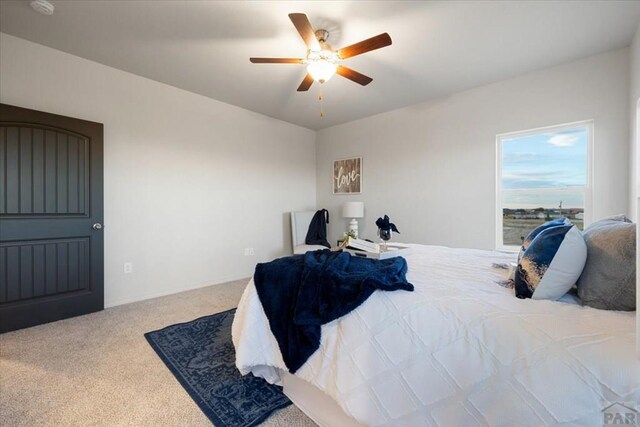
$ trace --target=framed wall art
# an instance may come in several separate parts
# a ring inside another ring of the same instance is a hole
[[[360,194],[362,189],[362,157],[351,158],[335,160],[333,164],[333,194]]]

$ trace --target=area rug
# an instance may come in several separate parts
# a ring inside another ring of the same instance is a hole
[[[282,392],[280,388],[252,375],[241,376],[235,365],[235,351],[231,337],[231,327],[235,311],[231,310],[199,318],[189,322],[173,325],[145,334],[147,341],[196,403],[216,427],[247,427],[256,425],[265,420],[273,411],[287,406],[292,403]]]

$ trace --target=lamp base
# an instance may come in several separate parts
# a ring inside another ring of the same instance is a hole
[[[354,235],[354,238],[358,238],[358,223],[356,219],[354,218],[353,217],[349,224],[349,233]]]

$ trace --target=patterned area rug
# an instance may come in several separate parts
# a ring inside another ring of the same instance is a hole
[[[282,392],[280,387],[269,384],[265,380],[249,375],[242,377],[235,366],[235,352],[231,337],[231,325],[236,310],[231,310],[204,317],[185,323],[173,325],[145,334],[146,339],[176,378],[216,427],[247,427],[256,425],[265,420],[273,411],[287,406],[292,403]]]

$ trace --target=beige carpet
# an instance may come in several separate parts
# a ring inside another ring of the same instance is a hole
[[[247,280],[243,280],[107,309],[101,312],[0,335],[0,425],[5,426],[205,426],[211,424],[147,343],[142,334],[176,323],[236,307]],[[313,422],[292,405],[273,414],[263,425],[268,426],[315,426]]]

